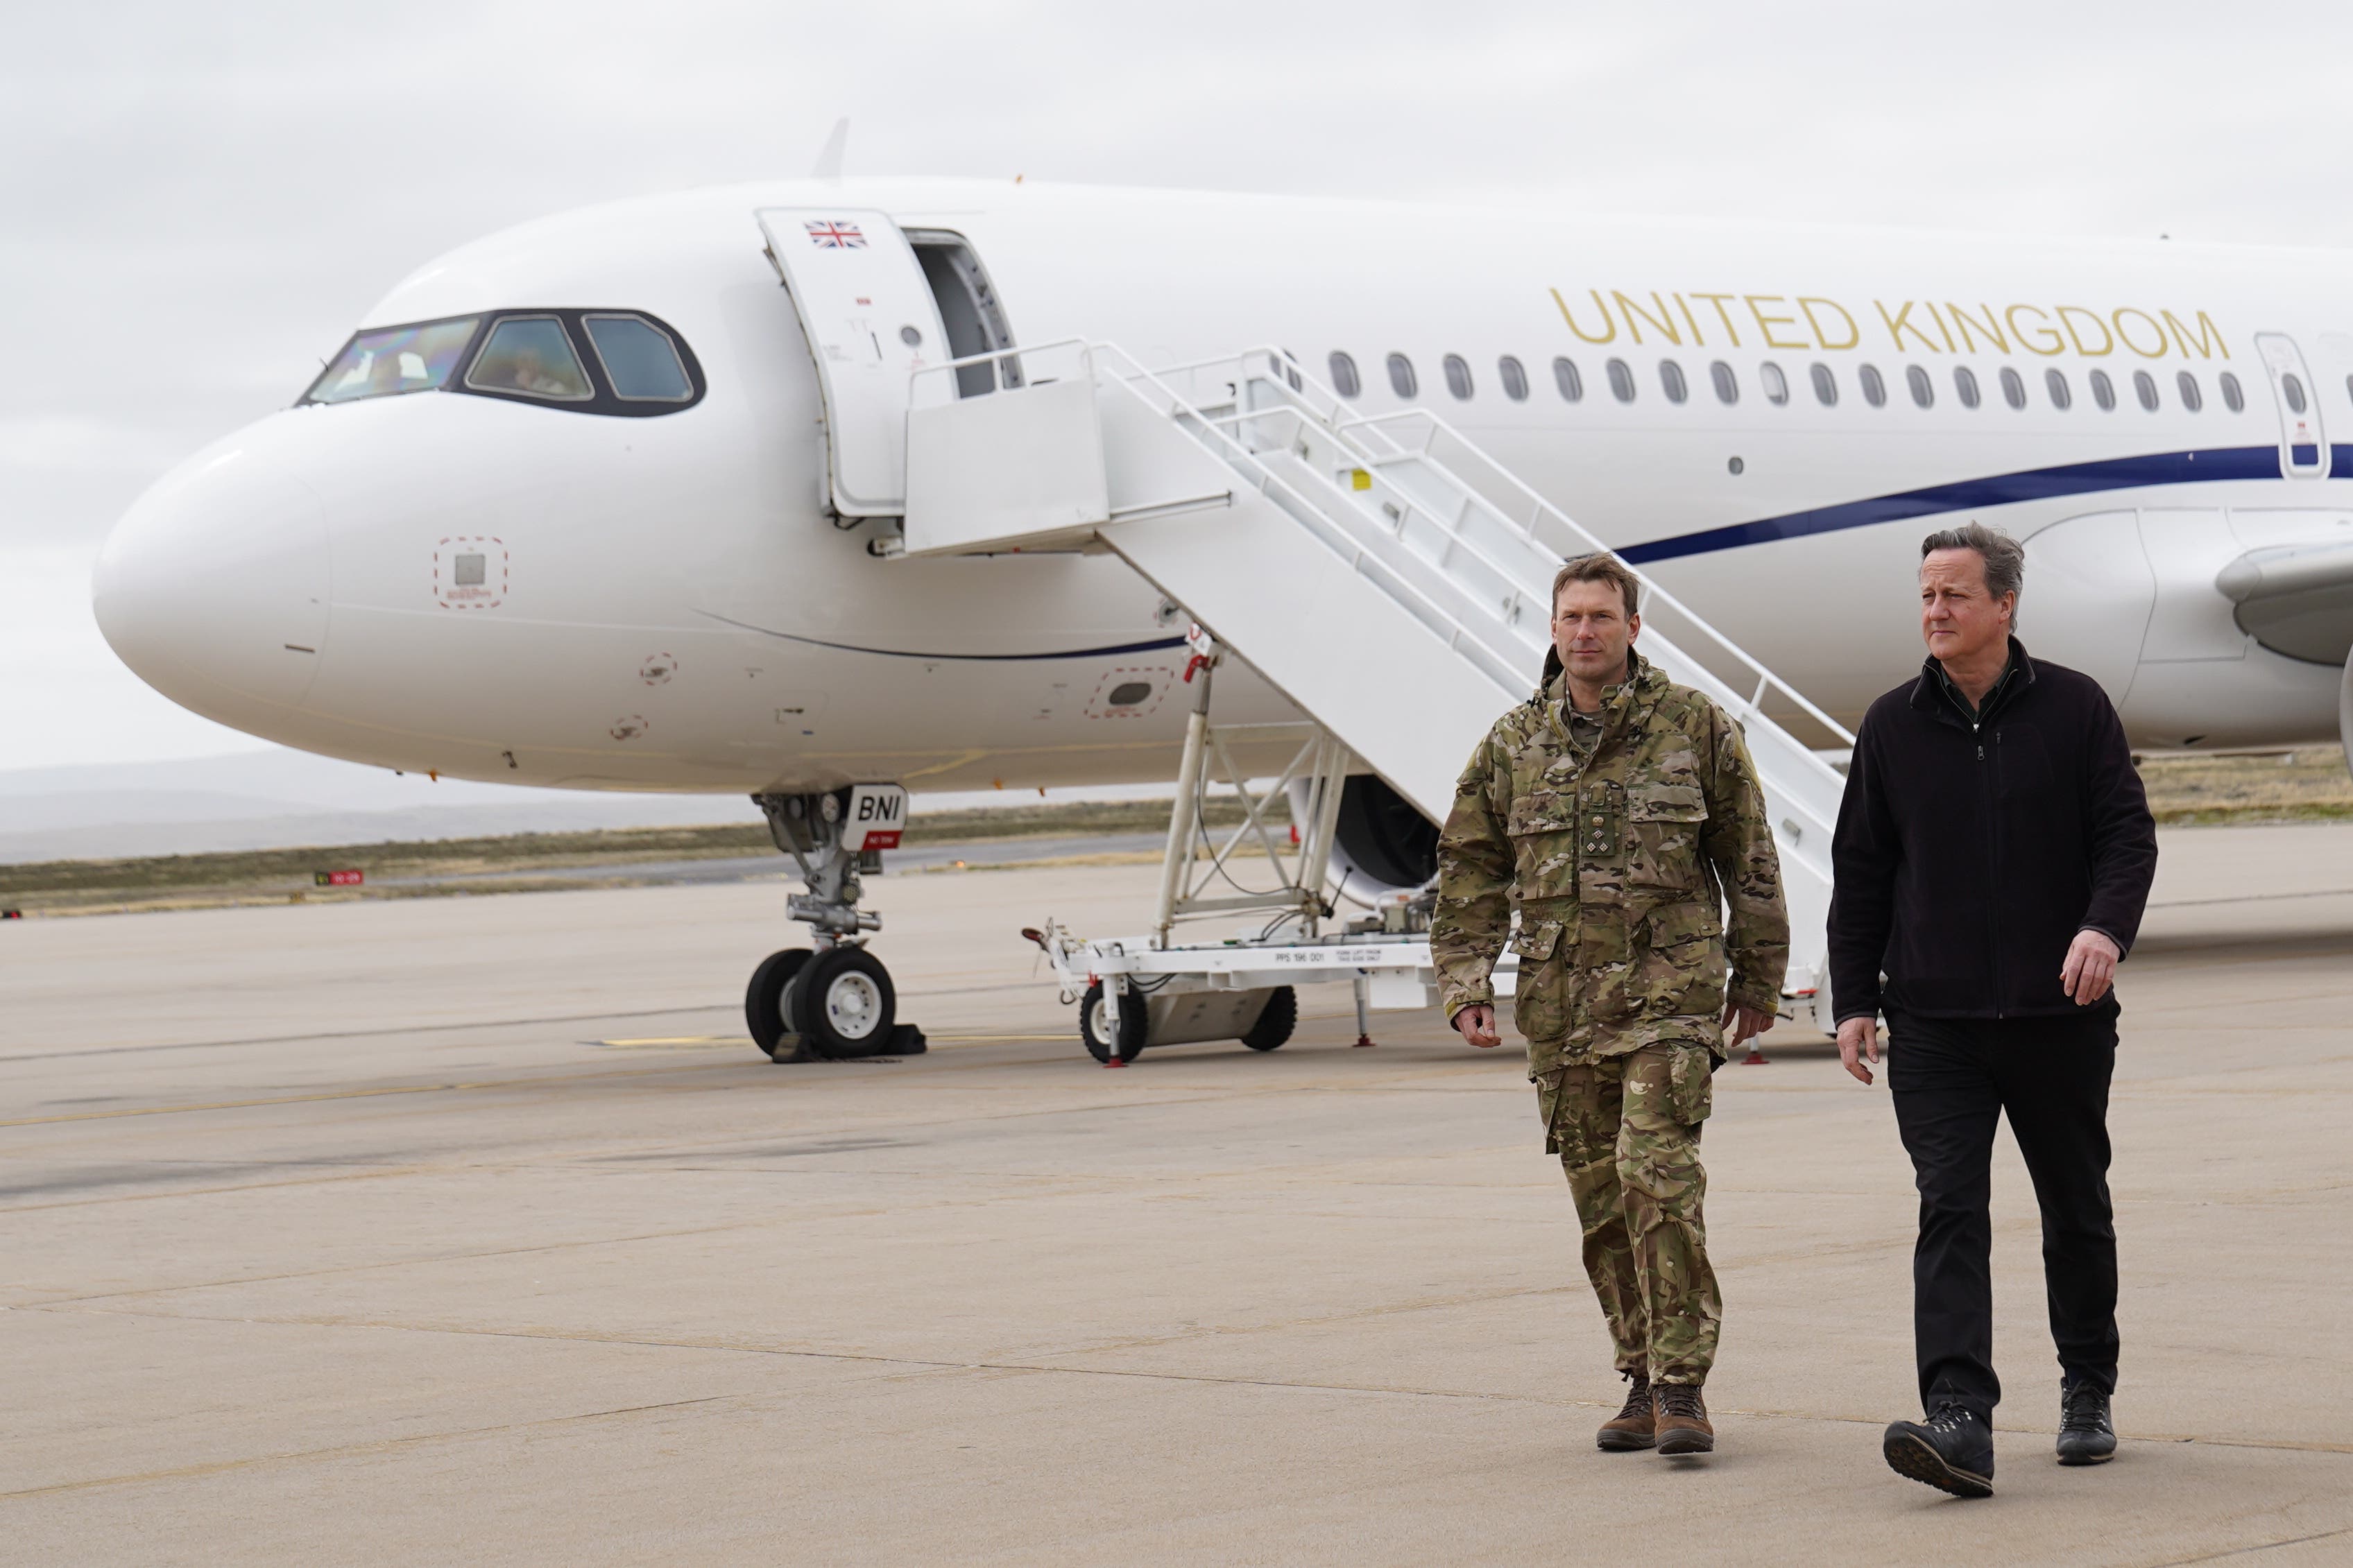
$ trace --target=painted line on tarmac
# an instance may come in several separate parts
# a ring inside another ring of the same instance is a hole
[[[2265,903],[2301,900],[2353,896],[2353,888],[2295,892],[2159,900],[2152,901],[2146,907],[2152,910],[2248,903]]]
[[[599,1048],[644,1049],[733,1047],[749,1047],[753,1043],[747,1035],[724,1036],[660,1037],[601,1039],[586,1043]],[[1046,1035],[1023,1034],[1014,1035],[928,1034],[926,1038],[929,1043],[959,1045],[983,1043],[1060,1043],[1073,1037],[1068,1034]]]
[[[1525,1392],[1262,1377],[1154,1369],[1081,1365],[1043,1360],[956,1360],[863,1352],[742,1344],[712,1338],[659,1338],[577,1331],[478,1328],[343,1317],[226,1317],[111,1310],[112,1315],[185,1322],[237,1322],[638,1347],[904,1367],[927,1372],[1024,1373],[1294,1390],[1608,1409],[1617,1403]],[[2119,1435],[2126,1441],[2343,1456],[2353,1455],[2353,1445],[2127,1432]],[[1531,1287],[1421,1303],[1398,1303],[1341,1316],[1341,1321],[1517,1297],[1567,1296],[1576,1287]],[[1725,1407],[1716,1414],[1758,1419],[1877,1427],[1880,1418],[1771,1408]],[[2214,1558],[2353,1532],[2350,1527],[2306,1538],[2228,1549]],[[1208,1331],[1169,1340],[1142,1342],[1147,1345],[1198,1343],[1225,1331]],[[84,1310],[69,1303],[47,1303],[16,1310],[70,1313]],[[2046,1435],[2043,1427],[1998,1426],[1994,1430],[2017,1435]],[[2211,1558],[2195,1557],[2172,1561],[2157,1568],[2179,1568]],[[1290,1327],[1312,1327],[1333,1319],[1305,1319]],[[1098,1349],[1061,1352],[1073,1357],[1104,1353]],[[107,1483],[96,1481],[40,1489],[60,1489]]]
[[[733,1394],[722,1394],[644,1405],[580,1413],[530,1421],[417,1435],[312,1449],[284,1451],[203,1464],[64,1482],[0,1493],[0,1498],[17,1499],[79,1491],[98,1488],[212,1476],[268,1464],[314,1460],[375,1453],[389,1453],[421,1444],[560,1426],[575,1422],[605,1419],[680,1408],[739,1397]]]
[[[2353,1526],[2313,1534],[2271,1541],[2189,1557],[2169,1559],[2152,1564],[2150,1568],[2186,1568],[2189,1565],[2221,1561],[2225,1559],[2340,1537],[2353,1532]]]
[[[733,1003],[682,1005],[648,1009],[603,1011],[592,1014],[471,1020],[448,1023],[424,1023],[354,1030],[322,1031],[278,1036],[180,1042],[96,1046],[42,1052],[0,1054],[0,1068],[17,1062],[106,1056],[383,1037],[406,1035],[688,1015],[702,1012],[735,1013],[740,1009]],[[924,990],[902,990],[897,994],[909,999],[928,999],[1042,988],[1039,981]]]
[[[468,1081],[389,1087],[184,1105],[135,1108],[106,1111],[65,1114],[0,1121],[0,1128],[75,1122],[384,1097],[508,1088],[531,1088],[595,1079],[639,1077],[679,1072],[720,1070],[738,1064],[706,1064],[695,1067],[685,1066],[613,1070],[584,1074],[555,1072],[526,1079]]]
[[[604,1011],[592,1014],[419,1024],[356,1030],[312,1032],[282,1036],[131,1045],[107,1045],[35,1053],[0,1055],[0,1068],[16,1062],[107,1055],[121,1055],[379,1037],[404,1035],[673,1016],[712,1011],[736,1012],[733,1004],[703,1004],[628,1011]]]

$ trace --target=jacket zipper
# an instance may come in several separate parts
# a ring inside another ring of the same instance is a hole
[[[1998,816],[1980,719],[1973,718],[1969,728],[1976,738],[1976,759],[1978,764],[1981,809],[1985,812],[1987,847],[1986,872],[1989,885],[1985,904],[1989,975],[1997,1021],[2002,1018],[1999,927],[1995,900],[1990,895],[1990,884],[1998,880],[2000,842]],[[1994,736],[1998,750],[2000,736],[1999,730]]]
[[[2001,731],[1996,730],[1993,733],[1995,754],[1993,768],[1986,781],[1986,799],[1991,854],[1989,863],[1989,872],[1993,883],[1998,886],[2000,879],[2000,839],[1998,793],[1994,784],[2000,767],[1999,759]],[[1994,900],[1988,898],[1989,949],[1997,1020],[2004,1018],[2003,1004],[2004,996],[1999,924],[1994,916]]]

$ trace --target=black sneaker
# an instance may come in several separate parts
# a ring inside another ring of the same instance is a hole
[[[1924,1423],[1896,1422],[1886,1427],[1883,1444],[1883,1456],[1895,1472],[1961,1498],[1982,1498],[1993,1494],[1994,1453],[1989,1426],[1985,1421],[1957,1405],[1945,1404],[1934,1410]]]
[[[2117,1442],[2113,1426],[2110,1396],[2088,1382],[2063,1383],[2061,1421],[2055,1447],[2060,1465],[2084,1466],[2106,1462],[2114,1457]]]

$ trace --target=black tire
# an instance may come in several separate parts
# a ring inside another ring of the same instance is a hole
[[[1113,1057],[1110,1042],[1105,1038],[1107,1018],[1103,985],[1098,981],[1089,987],[1080,1005],[1081,1037],[1088,1051],[1098,1063],[1108,1064]],[[1119,1060],[1132,1062],[1145,1047],[1149,1015],[1144,999],[1131,990],[1120,995]]]
[[[883,963],[861,947],[836,946],[818,952],[793,986],[791,1010],[805,1046],[826,1058],[882,1055],[892,1038],[895,1022],[895,989]]]
[[[1241,1042],[1253,1050],[1271,1051],[1285,1044],[1294,1032],[1298,1013],[1295,990],[1289,985],[1273,989],[1255,1025],[1241,1038]]]
[[[745,1013],[747,1026],[754,1044],[773,1060],[776,1059],[786,1037],[798,1033],[789,1015],[793,982],[814,955],[809,949],[786,949],[772,954],[756,967],[746,990]]]

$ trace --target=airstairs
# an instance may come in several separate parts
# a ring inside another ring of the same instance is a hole
[[[1158,921],[1150,939],[1088,943],[1056,930],[1043,941],[1067,980],[1084,973],[1113,999],[1178,980],[1180,991],[1355,978],[1359,1005],[1422,1005],[1432,999],[1426,940],[1406,931],[1322,933],[1317,923],[1333,799],[1341,773],[1372,771],[1434,821],[1445,820],[1461,764],[1498,714],[1531,692],[1549,646],[1549,584],[1562,559],[1607,547],[1441,419],[1421,409],[1363,416],[1275,348],[1155,370],[1110,343],[1074,341],[985,354],[916,373],[907,420],[906,555],[1110,549],[1189,614],[1205,632],[1197,668],[1220,645],[1250,665],[1319,728],[1300,848],[1273,902],[1299,907],[1298,931],[1284,941],[1177,947],[1168,927],[1185,915],[1180,863],[1197,857],[1186,808],[1218,746],[1204,692],[1196,708]],[[1847,731],[1660,586],[1645,578],[1641,651],[1671,679],[1705,691],[1741,722],[1770,805],[1794,930],[1784,1015],[1830,1029],[1824,931],[1831,881],[1830,839],[1844,781],[1817,751],[1852,746]]]

